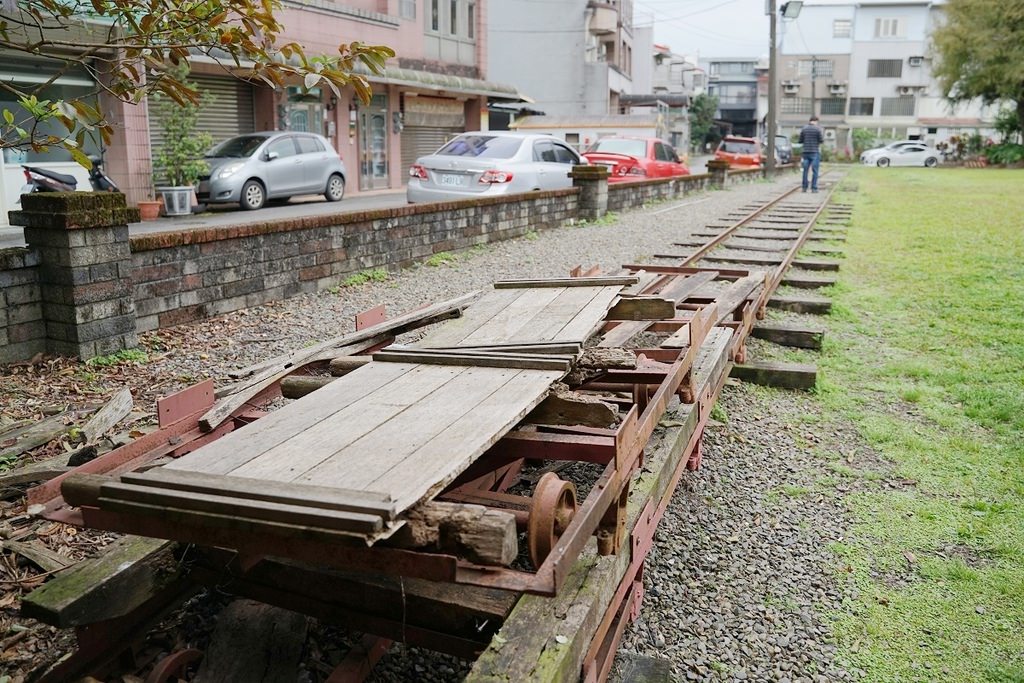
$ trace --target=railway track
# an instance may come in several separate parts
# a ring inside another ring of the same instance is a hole
[[[57,590],[26,600],[37,619],[79,629],[80,650],[41,680],[56,680],[102,667],[112,659],[125,636],[178,602],[196,584],[231,586],[236,592],[380,637],[366,643],[360,661],[344,661],[330,681],[358,680],[394,639],[477,660],[468,680],[489,680],[498,675],[514,680],[605,680],[624,626],[640,612],[643,562],[659,521],[683,470],[700,467],[703,426],[734,362],[746,361],[746,341],[778,290],[792,268],[829,271],[838,267],[834,249],[819,242],[842,237],[823,217],[836,184],[826,177],[825,192],[808,195],[791,188],[765,204],[749,205],[653,256],[650,263],[624,265],[619,273],[574,272],[578,285],[616,282],[623,287],[586,345],[635,355],[632,367],[595,364],[573,380],[574,393],[612,408],[618,416],[610,426],[582,426],[554,413],[531,413],[436,497],[447,505],[475,505],[507,517],[528,543],[530,557],[507,566],[468,561],[452,548],[355,547],[322,533],[312,541],[277,535],[274,550],[261,550],[259,541],[268,528],[250,520],[240,536],[236,520],[229,531],[180,524],[202,514],[178,511],[172,522],[118,513],[118,509],[145,510],[147,504],[110,503],[116,487],[79,476],[32,489],[28,498],[52,520],[197,543],[208,549],[193,551],[192,562],[113,617],[107,608],[69,623],[67,602],[49,599]],[[260,418],[251,403],[281,394],[280,382],[292,373],[326,366],[325,348],[303,359],[264,364],[244,401],[235,401],[211,428],[208,417],[216,412],[210,387],[189,390],[165,403],[173,413],[154,436],[91,462],[77,475],[117,475],[190,453]],[[493,366],[498,343],[502,363],[512,362],[509,351],[532,354],[520,337],[471,347],[455,345],[411,354],[418,362],[479,364],[484,354]],[[155,543],[129,551],[118,568],[119,585],[152,584],[153,557],[173,557],[172,545]],[[390,345],[395,335],[410,328],[377,320],[334,350],[359,348],[347,355],[364,357]],[[594,481],[583,499],[556,473],[572,462],[594,464]],[[509,493],[520,482],[526,459],[548,466],[529,495]],[[523,290],[522,305],[554,287],[574,289],[562,280],[510,284]],[[109,567],[85,583],[78,604],[109,589]],[[152,683],[174,679],[176,659],[154,669]],[[510,316],[498,307],[483,323],[509,329]],[[675,426],[656,435],[655,426],[671,411]],[[828,215],[843,219],[849,208],[831,206]],[[434,323],[444,315],[435,311],[414,320]],[[590,555],[588,540],[597,536],[597,556]],[[410,613],[406,601],[411,595],[418,607]],[[568,630],[567,613],[580,622]],[[566,646],[552,654],[551,642]],[[353,597],[362,590],[373,598]]]

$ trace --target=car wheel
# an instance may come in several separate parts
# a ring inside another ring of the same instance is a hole
[[[877,160],[876,165],[879,167],[886,167],[890,165],[890,161],[887,157],[882,157]]]
[[[242,187],[240,203],[243,210],[257,210],[263,207],[266,201],[266,193],[264,187],[258,180],[250,179]]]
[[[931,168],[938,166],[938,159],[934,157],[930,157],[925,160],[925,166]]]
[[[324,196],[330,202],[335,202],[339,201],[343,198],[345,189],[345,179],[339,174],[332,174],[328,180]]]

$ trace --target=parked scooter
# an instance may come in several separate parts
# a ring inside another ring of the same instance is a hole
[[[20,194],[27,194],[35,192],[68,192],[77,190],[77,179],[71,175],[37,167],[23,165],[26,183],[22,188]],[[89,158],[93,164],[89,172],[89,178],[93,191],[110,192],[121,192],[117,186],[102,169],[102,159],[96,155]]]

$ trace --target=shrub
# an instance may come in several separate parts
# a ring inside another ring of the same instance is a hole
[[[991,164],[1006,164],[1010,165],[1024,163],[1024,145],[1005,142],[987,147],[984,151],[984,155]]]

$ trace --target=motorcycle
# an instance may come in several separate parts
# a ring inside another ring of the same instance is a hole
[[[27,194],[35,192],[68,192],[76,190],[78,182],[75,176],[37,167],[22,165],[26,182],[19,194]],[[93,155],[90,159],[93,165],[89,172],[89,178],[93,191],[102,192],[121,192],[116,184],[102,169],[102,158]]]

